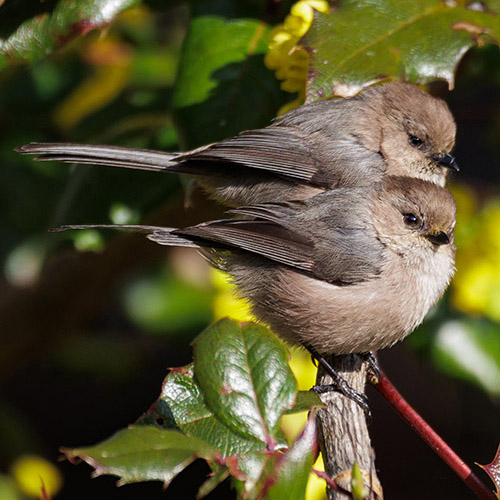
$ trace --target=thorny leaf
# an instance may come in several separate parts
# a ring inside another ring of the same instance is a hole
[[[492,462],[486,465],[476,464],[479,466],[487,473],[495,485],[496,490],[496,494],[500,499],[500,444],[495,456]]]
[[[312,101],[337,95],[346,96],[355,94],[365,86],[375,81],[388,78],[423,84],[435,80],[445,80],[452,89],[454,82],[454,73],[464,54],[473,46],[488,43],[498,44],[500,39],[500,2],[493,0],[483,2],[446,0],[415,0],[404,2],[397,0],[343,0],[334,4],[328,14],[317,13],[311,28],[304,39],[304,45],[312,55],[307,88],[307,100]]]
[[[73,462],[78,458],[82,459],[95,469],[94,476],[108,474],[120,477],[119,484],[124,484],[142,481],[159,480],[167,486],[174,477],[197,458],[212,459],[215,455],[216,451],[200,439],[189,437],[177,431],[171,430],[163,430],[150,426],[132,426],[118,432],[106,440],[96,445],[89,447],[62,450],[66,457]]]
[[[284,411],[292,407],[295,401],[297,390],[297,384],[288,364],[286,349],[279,339],[266,328],[254,323],[239,323],[233,320],[224,319],[202,332],[193,343],[195,378],[203,393],[206,403],[217,419],[238,434],[265,444],[270,449],[275,449],[277,442],[279,420]]]
[[[127,8],[138,4],[139,0],[80,0],[76,1],[60,0],[56,2],[14,2],[0,3],[0,70],[13,61],[34,61],[61,47],[78,35],[86,33],[93,29],[100,28],[112,21],[117,14]]]

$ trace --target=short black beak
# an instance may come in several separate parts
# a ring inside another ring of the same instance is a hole
[[[454,157],[447,153],[443,152],[439,154],[433,155],[432,154],[431,159],[439,165],[448,168],[450,168],[458,172],[459,168],[456,162]]]
[[[450,243],[450,240],[448,236],[445,232],[441,231],[440,231],[436,233],[427,234],[426,236],[433,244],[440,245],[445,245]]]

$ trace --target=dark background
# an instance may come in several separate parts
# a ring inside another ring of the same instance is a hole
[[[179,226],[219,215],[223,211],[194,191],[192,208],[184,209],[183,182],[179,177],[96,167],[75,168],[57,164],[37,164],[12,152],[14,146],[36,140],[67,140],[116,143],[171,150],[180,146],[174,122],[196,115],[197,110],[172,111],[172,94],[182,41],[189,22],[188,8],[180,2],[149,2],[133,16],[122,15],[102,38],[95,32],[74,40],[64,49],[31,64],[17,64],[0,71],[0,145],[2,174],[0,178],[0,294],[0,466],[7,475],[14,459],[24,453],[36,453],[55,463],[61,457],[59,447],[94,444],[136,420],[158,396],[167,367],[187,365],[191,358],[190,341],[214,318],[213,301],[219,292],[203,269],[199,284],[188,277],[198,258],[164,250],[138,236],[89,233],[85,236],[50,234],[47,229],[63,223],[108,222],[112,211],[125,211],[130,220]],[[471,376],[437,355],[431,335],[447,320],[469,321],[465,311],[454,306],[449,294],[432,318],[406,342],[380,354],[381,364],[397,388],[469,464],[491,462],[499,441],[498,424],[500,420],[499,391],[487,394]],[[470,52],[459,67],[456,88],[449,93],[441,83],[431,89],[447,100],[458,124],[456,155],[461,171],[455,182],[458,189],[466,185],[478,198],[477,215],[482,207],[497,200],[499,175],[499,115],[500,53],[492,46]],[[380,477],[387,498],[421,499],[474,498],[464,485],[373,391],[369,392],[373,418],[370,424]],[[144,483],[116,488],[114,477],[91,479],[88,465],[57,464],[65,479],[59,499],[193,498],[210,469],[199,460],[176,478],[165,493],[159,483]],[[292,99],[271,82],[266,108],[255,121],[265,125],[282,104]],[[471,318],[479,336],[485,327],[500,333],[499,323],[485,312]],[[16,25],[6,8],[20,9],[15,1],[0,5],[0,34],[13,28],[2,24],[2,14]],[[230,486],[224,482],[209,498],[233,498]],[[275,22],[281,20],[286,6],[267,15]],[[86,81],[89,85],[78,99],[69,99]],[[121,83],[105,88],[114,77]],[[267,72],[258,56],[259,72]],[[459,261],[463,266],[475,253]],[[468,224],[480,224],[479,215]],[[99,71],[108,76],[98,81]],[[120,74],[120,65],[129,67]]]

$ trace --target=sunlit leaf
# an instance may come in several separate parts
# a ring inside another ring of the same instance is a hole
[[[7,2],[0,6],[0,69],[7,65],[10,61],[33,61],[61,47],[76,36],[104,26],[113,20],[118,13],[127,8],[138,4],[140,0],[88,0],[70,1],[60,0],[56,2]]]
[[[317,407],[323,407],[324,405],[320,398],[316,393],[309,391],[299,391],[297,394],[297,399],[295,405],[290,409],[285,412],[285,414],[292,414],[310,410],[311,409]]]
[[[202,390],[207,404],[220,421],[237,433],[260,441],[272,449],[276,443],[279,419],[284,411],[292,407],[296,398],[297,387],[295,379],[287,363],[287,351],[281,342],[268,329],[253,323],[240,323],[226,319],[220,321],[204,331],[194,342],[195,377]]]
[[[494,483],[496,488],[496,494],[500,499],[500,446],[499,446],[492,462],[486,465],[476,464],[484,469]]]
[[[476,44],[497,43],[500,38],[500,4],[497,0],[481,2],[463,2],[436,0],[415,0],[411,1],[391,0],[344,0],[332,7],[329,13],[317,14],[304,42],[311,54],[311,65],[307,93],[309,102],[334,95],[352,95],[371,82],[384,78],[401,79],[416,83],[424,83],[438,79],[446,80],[451,88],[454,83],[454,73],[459,62],[467,50]]]
[[[119,484],[123,484],[141,481],[160,480],[166,485],[180,472],[197,458],[209,459],[214,456],[215,451],[203,441],[183,434],[173,430],[163,430],[150,426],[132,426],[116,433],[110,438],[95,446],[62,450],[67,458],[72,461],[78,458],[82,459],[95,469],[95,475],[114,475],[120,477]]]
[[[224,457],[244,453],[262,448],[262,444],[252,439],[248,439],[234,432],[215,417],[204,401],[203,396],[197,383],[193,378],[193,367],[189,366],[172,370],[165,379],[160,397],[138,422],[150,425],[157,425],[165,429],[176,427],[188,435],[201,439],[213,447]]]
[[[304,500],[306,488],[312,465],[314,461],[317,450],[315,418],[311,417],[308,421],[302,433],[282,458],[278,460],[275,477],[271,478],[272,485],[263,498],[270,500],[280,500],[284,499],[293,500]]]
[[[174,89],[173,103],[175,108],[177,122],[183,142],[183,147],[191,148],[233,135],[243,130],[266,125],[275,114],[282,102],[282,95],[278,84],[271,71],[264,67],[263,56],[267,50],[269,29],[264,22],[254,19],[229,19],[216,15],[201,15],[193,18],[184,45],[177,79]]]

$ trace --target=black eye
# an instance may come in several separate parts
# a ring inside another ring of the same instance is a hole
[[[410,134],[409,137],[409,142],[412,146],[417,147],[421,146],[423,144],[423,140],[416,136]]]
[[[408,214],[403,214],[404,223],[408,226],[413,228],[421,226],[420,225],[420,218],[416,215],[412,213],[406,213]]]

